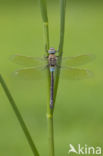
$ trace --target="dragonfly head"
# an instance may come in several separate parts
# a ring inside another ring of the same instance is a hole
[[[56,50],[54,48],[50,48],[48,51],[49,54],[55,54],[56,52]]]

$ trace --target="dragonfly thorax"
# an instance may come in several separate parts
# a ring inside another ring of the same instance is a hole
[[[51,71],[53,71],[55,69],[56,65],[57,58],[55,54],[49,54],[48,59],[49,66]]]
[[[57,59],[55,55],[54,54],[50,54],[48,58],[49,66],[51,66],[55,67],[56,65],[56,61]]]

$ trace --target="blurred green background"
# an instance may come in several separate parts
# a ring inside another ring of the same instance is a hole
[[[69,144],[73,144],[75,147],[80,143],[82,147],[86,144],[89,146],[101,146],[103,149],[103,0],[67,0],[66,26],[65,37],[64,52],[64,56],[73,56],[81,54],[94,54],[97,58],[91,63],[84,66],[94,72],[94,77],[90,79],[81,81],[68,81],[62,78],[61,76],[58,93],[54,115],[55,149],[56,156],[68,156]],[[44,44],[43,33],[43,26],[41,16],[40,14],[39,1],[35,0],[0,0],[0,72],[6,81],[19,108],[27,124],[36,145],[41,155],[46,156],[47,154],[48,143],[47,136],[46,106],[47,102],[47,85],[45,80],[28,82],[18,81],[13,76],[13,72],[23,67],[15,64],[10,61],[10,55],[19,54],[29,56],[40,57],[45,54],[43,44]],[[3,156],[23,156],[21,155],[29,156],[33,155],[29,147],[24,135],[13,111],[1,87],[0,90],[0,155]],[[59,0],[54,1],[48,1],[48,11],[50,30],[51,47],[58,48],[59,38]]]

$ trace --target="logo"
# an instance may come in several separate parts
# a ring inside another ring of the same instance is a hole
[[[102,150],[101,147],[97,146],[98,147],[92,147],[94,146],[89,147],[89,146],[85,144],[86,145],[82,146],[79,144],[78,144],[76,149],[72,144],[69,144],[69,149],[68,154],[72,153],[79,154],[84,154],[82,155],[87,154],[95,154],[99,155],[102,154]]]

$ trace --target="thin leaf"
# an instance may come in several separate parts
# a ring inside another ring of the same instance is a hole
[[[42,17],[44,26],[44,34],[45,46],[45,50],[47,53],[48,56],[49,42],[49,33],[48,22],[47,9],[47,0],[40,0],[40,4],[41,12]]]
[[[33,141],[29,131],[26,125],[20,112],[14,100],[14,99],[11,94],[2,76],[0,74],[0,82],[3,89],[8,99],[15,114],[17,118],[24,133],[31,149],[33,153],[34,156],[39,156],[38,150],[37,149]]]
[[[40,5],[42,18],[44,22],[47,22],[48,21],[47,12],[47,7],[46,0],[40,0]]]
[[[62,57],[63,53],[64,39],[65,25],[65,18],[66,4],[66,0],[60,0],[60,38],[58,50],[59,55],[58,64],[61,66]],[[55,77],[54,88],[54,106],[55,104],[57,94],[57,92],[59,81],[60,72],[60,68],[59,67],[56,71]]]

